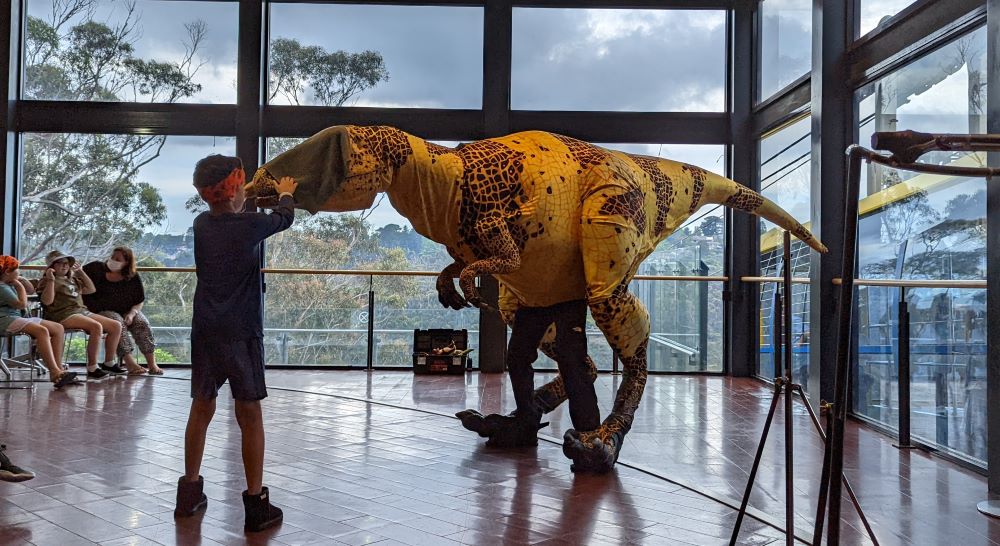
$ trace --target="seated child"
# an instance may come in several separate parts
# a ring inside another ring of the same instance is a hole
[[[67,385],[77,384],[76,373],[64,371],[60,365],[62,358],[64,329],[59,323],[35,317],[25,317],[23,311],[28,307],[26,286],[32,286],[19,276],[19,262],[12,256],[2,255],[0,259],[0,331],[12,333],[21,332],[31,336],[56,388],[59,389]]]
[[[73,257],[54,249],[46,257],[47,268],[37,286],[43,308],[45,319],[60,323],[63,327],[83,330],[88,334],[87,355],[87,380],[102,380],[111,375],[123,375],[127,372],[113,362],[123,327],[117,320],[92,313],[84,306],[81,295],[93,293],[95,289],[94,284]],[[105,352],[105,361],[99,368],[97,362],[102,336],[106,331],[107,335],[104,340]]]

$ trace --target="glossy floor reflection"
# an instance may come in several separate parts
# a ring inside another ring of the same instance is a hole
[[[220,397],[219,413],[210,430],[203,473],[210,502],[205,516],[174,523],[172,512],[175,484],[182,467],[182,437],[189,400],[185,372],[170,370],[167,377],[119,379],[54,392],[46,383],[31,391],[0,391],[2,438],[13,461],[36,471],[36,479],[18,484],[0,483],[0,544],[72,545],[77,544],[399,544],[725,544],[735,515],[732,510],[696,492],[625,467],[605,476],[573,476],[557,444],[543,442],[536,448],[504,453],[486,449],[451,417],[322,394],[327,389],[345,394],[451,411],[468,404],[484,407],[505,405],[501,378],[472,376],[414,380],[410,374],[337,372],[315,373],[271,371],[270,384],[316,391],[311,393],[274,388],[265,404],[268,449],[265,480],[276,504],[286,509],[285,523],[278,529],[252,536],[243,535],[240,493],[244,486],[236,425],[228,396]],[[781,540],[781,533],[751,518],[744,525],[742,544],[766,544]],[[392,400],[408,385],[408,400]]]
[[[632,430],[621,453],[621,461],[640,465],[720,498],[739,499],[743,492],[772,394],[770,386],[753,379],[683,376],[651,376]],[[900,451],[893,447],[889,438],[851,421],[846,432],[845,472],[857,492],[881,544],[960,545],[964,546],[1000,544],[1000,521],[981,516],[975,505],[987,496],[986,478],[920,451]],[[505,375],[415,376],[407,372],[383,372],[370,375],[364,372],[300,372],[274,374],[272,384],[298,389],[374,399],[395,404],[452,412],[456,408],[473,407],[484,413],[513,410],[513,398]],[[796,526],[811,535],[823,448],[803,407],[796,401],[794,423],[795,456]],[[782,438],[783,421],[779,410],[767,445],[750,505],[784,521],[784,444]],[[867,536],[845,494],[843,544],[867,544]],[[597,390],[603,416],[612,405],[619,378],[604,373],[598,377]],[[559,439],[570,425],[568,414],[563,407],[547,417],[553,424],[541,432]],[[557,453],[547,464],[566,469],[569,462]],[[538,373],[536,383],[551,377]]]

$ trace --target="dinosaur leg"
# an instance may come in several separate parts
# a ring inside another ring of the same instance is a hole
[[[594,384],[588,365],[587,352],[587,340],[585,332],[587,308],[587,302],[582,300],[559,303],[551,307],[556,332],[555,345],[557,354],[556,359],[565,391],[568,395],[569,411],[573,427],[579,430],[594,430],[600,423],[600,416]]]
[[[645,221],[640,203],[634,203],[611,189],[606,189],[585,199],[582,209],[581,243],[589,304],[592,316],[612,347],[622,357],[624,372],[612,411],[595,430],[568,430],[564,437],[563,453],[574,461],[573,470],[603,472],[611,470],[618,457],[624,438],[630,428],[646,382],[647,366],[646,351],[649,333],[649,315],[637,297],[628,292],[628,283],[644,257],[642,253]]]
[[[567,399],[565,386],[562,375],[558,375],[544,385],[535,390],[534,397],[535,407],[543,414],[551,412]],[[520,305],[515,295],[504,284],[500,282],[499,310],[502,320],[509,326],[513,326],[514,314]],[[560,359],[556,345],[556,326],[554,322],[547,329],[538,347],[540,351],[554,361],[559,363]],[[584,356],[590,382],[592,383],[596,380],[597,374],[596,366],[588,356]]]
[[[647,347],[649,331],[649,321],[648,314],[640,301],[628,291],[625,284],[611,298],[591,303],[591,310],[597,324],[605,333],[612,347],[621,354],[623,365],[623,376],[611,412],[595,430],[568,430],[564,437],[563,453],[574,461],[573,470],[578,471],[608,472],[617,460],[624,439],[631,427],[647,378]]]
[[[486,445],[496,447],[521,447],[537,445],[537,431],[540,427],[541,412],[535,406],[533,398],[533,363],[537,358],[537,347],[552,321],[548,308],[521,308],[516,311],[507,353],[506,364],[510,378],[517,410],[510,416],[495,414],[485,416],[474,410],[466,410],[456,414],[465,428],[477,432],[480,436],[489,438]]]
[[[537,388],[534,394],[535,405],[543,414],[551,412],[568,398],[563,376],[559,374],[547,383]],[[556,328],[552,324],[538,347],[547,356],[558,363],[562,361],[555,339],[556,335]],[[591,383],[597,380],[597,366],[586,353],[583,358],[587,380]]]
[[[534,405],[543,415],[552,411],[567,399],[565,384],[561,374],[557,374],[557,376],[545,384],[537,388],[534,393]],[[499,310],[502,320],[509,326],[513,326],[514,316],[519,304],[515,295],[501,283],[500,287]],[[561,358],[556,345],[556,324],[552,323],[546,331],[539,344],[538,349],[553,361],[560,362]],[[597,367],[589,356],[583,355],[589,381],[593,383],[597,377]]]

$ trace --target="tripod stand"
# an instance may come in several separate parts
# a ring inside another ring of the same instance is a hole
[[[793,470],[794,458],[792,424],[792,400],[795,393],[799,395],[820,438],[826,442],[827,438],[800,384],[793,382],[792,361],[793,350],[792,331],[792,294],[791,239],[789,231],[783,231],[783,255],[782,282],[775,287],[772,330],[774,369],[774,392],[747,484],[731,537],[730,546],[735,546],[746,511],[772,421],[780,399],[784,396],[784,422],[786,537],[786,544],[793,545],[795,541]],[[877,546],[878,542],[870,525],[847,479],[841,474],[844,485],[873,543]],[[831,411],[826,411],[828,430],[830,427]],[[818,544],[818,533],[814,537],[814,543]]]

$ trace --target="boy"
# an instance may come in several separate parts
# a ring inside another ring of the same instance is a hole
[[[193,222],[197,284],[194,299],[191,339],[192,351],[191,408],[185,436],[185,475],[179,479],[175,517],[193,516],[207,507],[200,471],[207,430],[215,411],[219,388],[228,380],[235,402],[235,411],[242,438],[242,452],[248,489],[243,492],[246,532],[260,531],[282,523],[282,510],[270,505],[267,488],[262,486],[264,435],[260,401],[267,396],[264,379],[261,302],[261,241],[291,226],[294,218],[292,195],[298,184],[290,177],[283,177],[275,187],[281,199],[272,213],[243,212],[245,175],[240,158],[213,155],[198,161],[194,174],[194,185],[211,210],[201,213]]]

